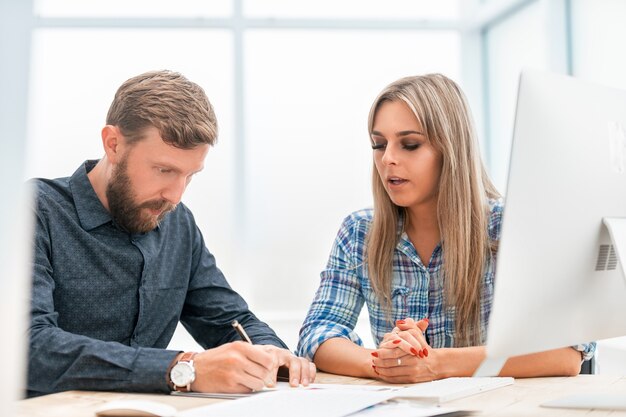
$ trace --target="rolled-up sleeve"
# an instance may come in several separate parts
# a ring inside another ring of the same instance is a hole
[[[576,350],[581,352],[582,357],[582,361],[590,360],[594,357],[596,349],[596,342],[589,342],[591,343],[579,344],[571,347]]]
[[[361,338],[353,331],[364,303],[352,249],[354,247],[355,229],[354,218],[351,216],[345,219],[334,242],[326,269],[322,271],[320,285],[299,334],[298,355],[313,360],[315,354],[320,345],[329,339],[337,337],[346,338],[359,345],[363,346]]]

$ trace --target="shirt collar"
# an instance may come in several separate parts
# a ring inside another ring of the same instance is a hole
[[[70,179],[70,186],[76,209],[81,225],[85,231],[92,230],[102,225],[112,221],[111,215],[102,204],[95,191],[87,175],[93,168],[97,164],[98,160],[87,160],[77,169]]]

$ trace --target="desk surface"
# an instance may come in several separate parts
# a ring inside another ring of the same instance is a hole
[[[574,377],[516,379],[515,384],[492,391],[445,403],[446,407],[477,411],[477,416],[598,416],[626,416],[626,412],[555,409],[539,407],[542,402],[580,393],[612,393],[626,395],[626,376],[613,376],[581,375]],[[187,397],[179,397],[164,395],[77,391],[70,391],[24,400],[18,402],[16,417],[93,417],[95,409],[106,401],[117,399],[147,399],[167,403],[181,410],[205,405],[222,400]],[[316,383],[381,384],[376,381],[319,373]]]

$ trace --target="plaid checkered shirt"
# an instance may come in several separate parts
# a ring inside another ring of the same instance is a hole
[[[403,229],[403,219],[398,226],[401,233],[393,255],[392,299],[391,323],[371,287],[366,260],[366,237],[372,221],[373,209],[367,209],[353,213],[345,219],[336,237],[326,268],[322,271],[320,284],[300,332],[297,354],[312,360],[318,347],[326,340],[336,337],[346,338],[361,346],[362,342],[354,329],[363,305],[367,305],[373,339],[377,345],[382,341],[384,334],[391,331],[395,320],[409,318],[417,319],[429,317],[429,325],[425,333],[428,342],[432,348],[455,347],[455,307],[445,305],[444,279],[442,266],[444,257],[441,244],[436,246],[427,265],[423,264],[416,250]],[[480,324],[481,344],[485,343],[488,322],[493,300],[496,255],[490,252],[485,267],[481,291],[481,307]],[[489,237],[494,241],[499,241],[503,207],[501,200],[490,200]],[[590,359],[595,351],[595,342],[572,346],[583,353],[583,359]]]

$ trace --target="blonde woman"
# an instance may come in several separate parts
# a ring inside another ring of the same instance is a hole
[[[495,264],[502,212],[502,200],[483,168],[469,109],[463,93],[453,81],[439,74],[402,78],[385,88],[372,104],[368,123],[374,163],[373,176],[374,208],[355,212],[345,219],[336,238],[327,267],[321,274],[321,283],[301,330],[298,354],[313,360],[320,370],[339,374],[376,378],[395,383],[417,382],[455,376],[471,376],[484,358],[486,331],[493,298]],[[582,360],[593,356],[595,343],[508,359],[501,374],[518,377],[578,374]],[[364,303],[368,309],[373,335],[378,346],[376,350],[365,349],[354,328]]]

